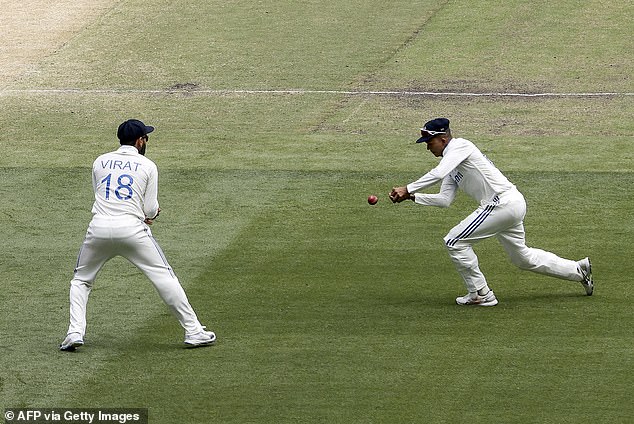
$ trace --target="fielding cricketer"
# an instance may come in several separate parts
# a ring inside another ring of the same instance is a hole
[[[455,298],[458,305],[494,306],[499,303],[479,267],[478,259],[472,247],[476,242],[495,236],[503,247],[513,264],[522,269],[567,280],[580,282],[588,296],[592,295],[594,287],[589,257],[576,261],[565,259],[547,251],[526,247],[523,220],[526,213],[526,201],[518,190],[472,142],[463,138],[453,138],[447,118],[438,118],[427,122],[421,130],[421,136],[416,142],[426,144],[429,151],[441,159],[438,165],[419,179],[405,186],[393,188],[389,196],[394,203],[411,200],[418,204],[427,206],[448,207],[454,200],[457,190],[461,189],[479,203],[477,209],[461,222],[449,231],[444,240],[448,252],[468,291],[466,295]],[[424,194],[415,192],[433,185],[440,182],[440,192],[435,194]]]
[[[99,156],[93,163],[92,178],[95,200],[92,209],[93,216],[80,250],[70,287],[70,323],[66,337],[60,346],[60,350],[73,351],[84,344],[86,325],[86,306],[96,276],[105,263],[116,256],[124,257],[137,267],[148,277],[167,306],[185,330],[185,344],[189,347],[205,346],[215,343],[216,335],[201,325],[179,281],[153,236],[149,227],[158,216],[160,211],[158,200],[158,171],[154,162],[144,156],[149,135],[155,128],[133,119],[124,122],[119,126],[117,134],[121,145],[118,150]]]

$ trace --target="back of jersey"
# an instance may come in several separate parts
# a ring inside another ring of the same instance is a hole
[[[140,154],[134,146],[123,145],[116,151],[104,154],[97,158],[93,164],[93,187],[95,194],[95,201],[91,212],[96,216],[119,217],[133,217],[142,221],[148,216],[153,217],[158,211],[158,202],[157,198],[158,186],[158,174],[156,166],[152,161]]]
[[[502,193],[515,187],[503,174],[475,145],[471,153],[454,171],[457,175],[453,177],[462,189],[469,195],[481,204],[488,202],[497,194]],[[456,179],[459,175],[460,180]],[[465,141],[472,144],[472,143],[467,140]]]

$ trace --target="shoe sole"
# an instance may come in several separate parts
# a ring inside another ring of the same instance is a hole
[[[496,306],[498,303],[497,299],[495,302],[474,303],[470,303],[466,304],[456,302],[457,305],[462,306],[476,306],[489,307]]]
[[[498,299],[493,299],[495,300],[485,302],[475,303],[459,303],[456,299],[456,304],[460,306],[484,306],[482,307],[494,306],[498,304]]]
[[[60,346],[60,351],[70,352],[74,352],[78,347],[83,346],[83,341],[77,341],[70,344],[71,345],[64,346]]]
[[[586,292],[587,296],[592,296],[594,288],[593,282],[591,280],[590,284],[587,284],[585,281],[581,282],[581,283],[584,288]]]
[[[214,338],[210,340],[206,341],[197,341],[191,342],[185,341],[186,348],[192,348],[208,346],[212,345],[216,342],[216,338],[214,334]]]
[[[185,347],[189,349],[201,347],[210,346],[214,344],[215,344],[215,338],[214,340],[207,342],[195,343],[197,344],[185,342]]]
[[[465,297],[456,298],[456,304],[460,306],[482,306],[487,307],[494,306],[498,304],[498,300],[491,290],[485,297],[485,298],[480,297],[480,301],[478,302],[473,302],[463,303],[459,302],[459,299],[463,299]],[[492,295],[493,299],[486,300],[486,296],[490,296],[488,295]]]
[[[592,267],[590,259],[588,257],[588,267],[587,272],[582,268],[581,268],[583,275],[583,279],[581,283],[585,290],[588,296],[592,296],[594,288],[593,278],[592,277]]]

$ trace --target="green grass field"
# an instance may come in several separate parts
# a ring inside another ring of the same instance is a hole
[[[628,423],[634,421],[634,321],[631,250],[634,228],[630,190],[634,183],[634,91],[631,23],[634,11],[632,1],[380,1],[372,0],[275,2],[128,0],[117,3],[0,91],[0,232],[2,342],[0,346],[0,408],[149,408],[149,423]],[[451,118],[454,134],[473,140],[523,192],[528,202],[527,243],[575,259],[591,256],[596,284],[595,295],[587,298],[581,285],[516,270],[493,239],[477,246],[481,266],[501,303],[496,308],[459,308],[453,300],[465,290],[444,249],[441,237],[476,206],[462,194],[448,210],[389,203],[385,194],[393,187],[415,180],[438,162],[423,146],[414,144],[420,125],[437,115]],[[77,253],[91,215],[90,165],[97,155],[117,148],[117,124],[134,116],[156,127],[147,150],[160,169],[161,217],[152,228],[203,323],[218,333],[216,347],[184,350],[182,331],[141,272],[120,258],[108,263],[98,278],[89,303],[86,345],[73,355],[57,351],[68,324],[68,289]],[[560,96],[472,96],[459,93],[556,93]],[[441,92],[453,95],[373,94],[369,91]],[[373,192],[381,197],[376,207],[365,202]],[[598,96],[572,96],[568,93],[616,93]],[[293,94],[270,90],[308,90]]]

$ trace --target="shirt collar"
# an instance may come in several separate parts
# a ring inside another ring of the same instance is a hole
[[[138,151],[136,147],[135,146],[127,145],[121,145],[118,150],[120,152],[130,153],[134,153],[138,154]]]

